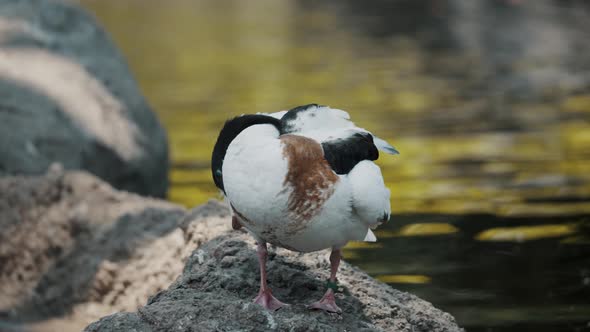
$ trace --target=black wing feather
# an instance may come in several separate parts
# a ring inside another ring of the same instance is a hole
[[[270,116],[257,114],[255,115],[244,115],[231,119],[226,122],[219,135],[213,150],[211,163],[211,167],[213,179],[217,187],[225,192],[223,182],[222,168],[227,149],[233,140],[244,130],[252,125],[263,124],[273,124],[280,132],[281,128],[281,124],[280,120]]]

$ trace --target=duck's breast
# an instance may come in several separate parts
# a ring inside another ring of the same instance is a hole
[[[335,185],[334,192],[330,197],[323,205],[318,215],[308,222],[307,226],[300,232],[288,238],[286,245],[302,252],[309,252],[329,248],[339,248],[343,246],[348,242],[354,240],[363,240],[367,232],[368,228],[356,215],[352,210],[351,201],[351,190],[349,180],[345,177],[341,177],[340,181]]]

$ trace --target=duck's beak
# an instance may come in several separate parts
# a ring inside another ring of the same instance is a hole
[[[400,154],[398,150],[392,146],[386,141],[378,137],[374,136],[374,143],[377,148],[382,151],[389,154],[394,155]]]

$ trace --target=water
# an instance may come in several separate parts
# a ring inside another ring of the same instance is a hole
[[[321,4],[311,1],[191,1],[87,0],[81,2],[104,24],[127,57],[141,87],[169,131],[172,163],[170,199],[192,207],[218,194],[210,178],[209,159],[214,140],[225,119],[243,113],[275,111],[314,102],[348,110],[356,123],[391,141],[401,152],[400,157],[383,156],[379,162],[392,193],[393,221],[378,231],[378,244],[353,243],[345,251],[346,259],[396,288],[411,291],[454,315],[470,331],[590,331],[590,68],[590,6],[583,1],[448,0],[410,1],[328,1]]]

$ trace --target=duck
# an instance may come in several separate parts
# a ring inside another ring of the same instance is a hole
[[[228,203],[232,214],[232,227],[236,229],[245,228],[255,239],[260,272],[260,291],[252,301],[273,312],[287,305],[274,297],[266,281],[267,244],[302,253],[330,249],[330,276],[326,283],[327,290],[322,298],[307,307],[332,313],[342,313],[334,298],[338,288],[336,275],[342,256],[341,249],[350,241],[377,241],[373,229],[391,219],[390,190],[386,187],[380,168],[374,161],[379,158],[379,151],[394,155],[400,153],[386,141],[355,125],[346,111],[316,104],[307,104],[284,111],[269,113],[244,114],[226,121],[220,132],[212,152],[211,167],[213,181]]]

